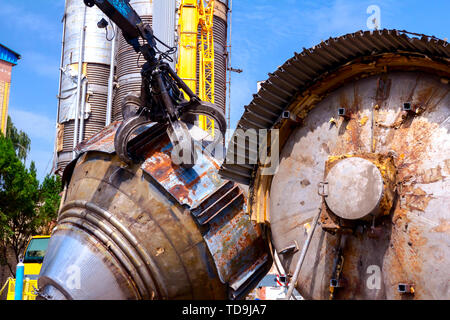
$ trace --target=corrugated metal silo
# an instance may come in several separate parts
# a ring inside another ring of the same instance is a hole
[[[123,100],[126,95],[132,92],[137,92],[139,96],[141,85],[141,76],[140,71],[142,66],[145,62],[144,58],[134,51],[134,50],[125,40],[121,32],[119,31],[117,59],[117,74],[116,74],[118,85],[114,98],[113,109],[113,121],[122,120],[121,106]],[[153,4],[151,0],[131,0],[130,4],[139,15],[144,23],[153,24]]]
[[[103,18],[106,18],[98,8],[87,8],[81,0],[67,0],[65,10],[62,55],[61,65],[62,69],[58,108],[58,130],[56,148],[56,161],[54,169],[60,173],[73,158],[74,137],[77,133],[77,140],[81,141],[100,131],[105,126],[108,79],[111,54],[111,42],[107,38],[105,29],[98,29],[97,22]],[[82,89],[82,85],[78,86],[78,66],[81,61],[82,68],[82,80],[87,86]],[[80,114],[85,110],[83,119],[79,119],[79,124],[76,129],[75,115],[78,107]],[[109,38],[113,37],[112,30],[109,26],[107,29]]]
[[[227,19],[228,7],[228,0],[215,0],[213,27],[214,45],[215,57],[214,61],[215,65],[215,104],[220,107],[225,114],[226,108],[226,98],[227,52],[227,33],[228,23]]]

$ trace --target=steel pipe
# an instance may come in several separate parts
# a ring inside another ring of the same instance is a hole
[[[57,153],[58,139],[58,126],[60,119],[61,96],[62,90],[62,82],[64,62],[65,34],[66,36],[66,19],[67,15],[66,10],[66,4],[67,0],[65,2],[65,10],[62,21],[63,25],[62,38],[61,43],[62,47],[60,59],[60,66],[59,70],[60,70],[59,76],[58,87],[58,101],[56,121],[56,129],[54,150],[53,159],[53,170],[51,171],[55,171],[57,167],[58,151]]]
[[[295,271],[293,276],[289,284],[288,291],[286,295],[285,300],[290,300],[291,297],[294,289],[298,280],[299,274],[306,255],[308,249],[313,235],[319,220],[319,219],[321,211],[320,209],[314,219],[311,231],[310,231],[302,249],[299,259],[295,268]]]
[[[83,80],[82,90],[81,101],[81,112],[79,130],[79,134],[78,143],[83,141],[84,132],[85,118],[85,112],[87,96],[87,90],[88,82],[87,78]]]
[[[74,151],[73,152],[73,160],[76,156],[75,149],[77,145],[78,138],[80,105],[80,99],[82,80],[83,58],[83,53],[84,43],[86,28],[86,7],[84,11],[83,23],[81,29],[80,43],[79,47],[78,72],[77,86],[76,97],[76,102],[75,123],[74,130],[73,147]]]
[[[112,39],[111,52],[110,71],[108,83],[108,91],[107,104],[106,117],[105,126],[109,126],[111,122],[112,118],[113,103],[114,85],[115,63],[115,55],[116,47],[118,39],[118,31],[117,26],[113,23],[112,28],[114,32],[114,38]]]

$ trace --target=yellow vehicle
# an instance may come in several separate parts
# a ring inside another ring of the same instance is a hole
[[[23,260],[24,269],[23,286],[23,291],[22,300],[36,300],[36,295],[34,292],[37,287],[37,281],[48,245],[50,237],[51,236],[46,235],[32,236],[25,249]],[[11,278],[9,279],[7,300],[15,300],[16,279]]]

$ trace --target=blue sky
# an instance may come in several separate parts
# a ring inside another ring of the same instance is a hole
[[[330,1],[308,0],[233,0],[232,67],[245,70],[240,74],[232,74],[231,109],[232,128],[234,128],[243,111],[243,107],[249,103],[256,90],[256,82],[267,79],[267,73],[272,72],[294,54],[329,38],[360,30],[367,30],[366,20],[370,16],[366,12],[368,5],[378,5],[381,10],[381,27],[391,29],[404,29],[408,31],[433,35],[443,39],[450,38],[450,25],[448,17],[450,10],[450,0],[418,1],[383,0],[379,1],[351,0],[334,0]],[[30,159],[36,162],[40,180],[50,171],[54,145],[56,113],[62,26],[61,21],[64,9],[64,0],[0,0],[0,42],[21,54],[22,58],[18,65],[14,67],[10,101],[10,114],[16,126],[28,133],[32,140]]]

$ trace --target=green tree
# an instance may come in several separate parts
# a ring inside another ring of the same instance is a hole
[[[34,232],[33,216],[35,216],[35,210],[37,199],[39,182],[36,178],[36,174],[33,163],[29,170],[27,170],[15,153],[12,141],[1,136],[0,141],[0,236],[3,255],[3,260],[7,260],[6,251],[8,247],[12,248],[16,257],[16,261],[7,264],[14,275],[13,266],[17,261],[20,254],[23,250],[30,232]]]
[[[61,176],[47,175],[44,180],[40,186],[39,192],[38,215],[36,221],[38,227],[41,234],[49,234],[51,231],[52,223],[56,221],[61,198],[60,194],[62,186]]]
[[[26,168],[19,154],[20,150],[14,148],[14,142],[0,134],[0,263],[4,265],[8,265],[10,272],[14,275],[15,266],[21,256],[30,236],[45,233],[50,233],[51,223],[56,219],[60,198],[59,194],[61,186],[61,179],[58,177],[47,175],[41,185],[37,179],[35,162],[31,162],[29,169]],[[8,247],[14,251],[15,261],[8,261],[7,256]]]
[[[10,117],[8,116],[7,122],[6,137],[12,141],[14,149],[18,157],[25,163],[29,151],[31,146],[31,140],[26,133],[21,130],[18,130],[14,125]]]

